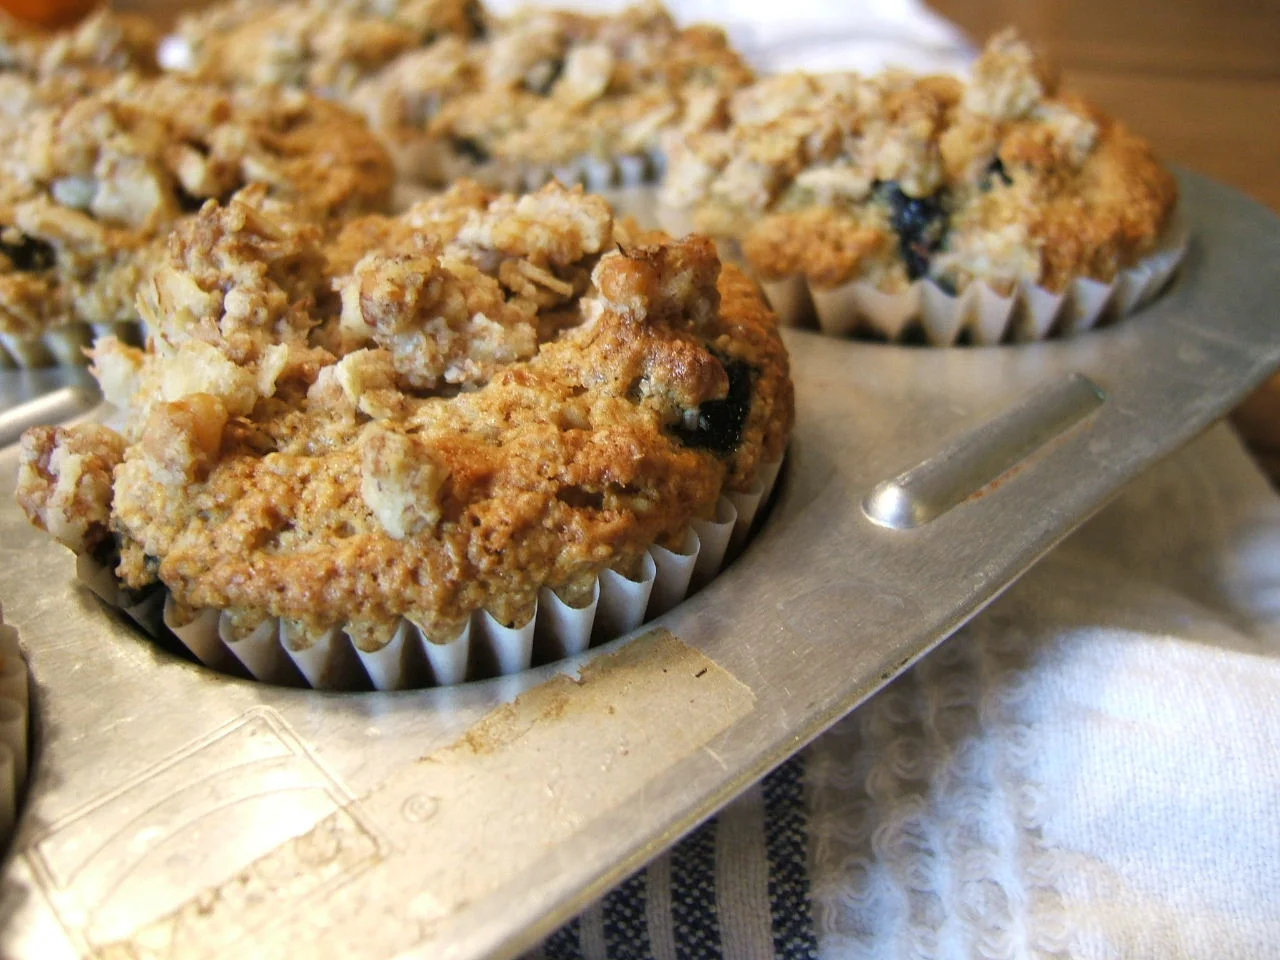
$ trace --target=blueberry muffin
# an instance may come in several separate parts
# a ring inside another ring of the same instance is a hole
[[[637,178],[653,175],[662,131],[689,131],[722,120],[728,95],[751,79],[750,71],[717,29],[699,26],[680,30],[662,6],[652,3],[601,16],[528,7],[507,18],[487,17],[475,1],[436,0],[375,8],[364,2],[332,6],[308,0],[276,6],[240,3],[219,6],[182,22],[171,64],[223,83],[301,87],[359,109],[390,148],[402,176],[439,187],[466,175],[503,188],[537,187],[553,174],[602,186],[623,176]]]
[[[121,72],[153,74],[157,71],[156,54],[160,34],[148,20],[103,9],[92,14],[74,28],[60,31],[42,31],[22,25],[0,12],[0,135],[17,130],[35,107],[61,105],[112,82]]]
[[[731,124],[673,144],[662,202],[698,229],[737,241],[752,272],[768,283],[802,276],[816,296],[857,281],[888,295],[906,291],[917,279],[952,297],[977,282],[1005,298],[1030,285],[1061,294],[1078,277],[1107,283],[1155,251],[1171,220],[1177,197],[1176,182],[1143,141],[1092,106],[1061,92],[1047,65],[1010,32],[989,43],[967,82],[947,76],[916,76],[894,71],[872,77],[788,75],[765,80],[734,98]]]
[[[620,178],[634,180],[660,172],[663,134],[678,138],[723,120],[729,96],[752,79],[751,71],[718,29],[706,26],[678,28],[666,10],[656,3],[634,6],[616,14],[596,16],[530,7],[494,25],[490,41],[479,51],[483,71],[475,90],[447,100],[428,130],[445,147],[444,163],[434,177],[444,181],[463,174],[506,186],[535,185],[553,174],[601,187]]]
[[[159,33],[147,18],[118,13],[103,8],[88,16],[73,28],[57,31],[43,31],[21,24],[0,11],[0,72],[43,78],[67,71],[84,70],[98,72],[105,77],[124,71],[155,73]]]
[[[271,86],[303,89],[361,111],[384,140],[405,175],[434,162],[431,144],[424,139],[424,126],[445,99],[469,88],[478,71],[471,50],[472,41],[483,39],[488,30],[487,16],[477,0],[344,0],[334,3],[304,0],[264,5],[254,0],[233,0],[181,19],[176,34],[166,40],[163,59],[168,67],[229,86]]]
[[[57,359],[72,364],[94,328],[137,322],[134,296],[149,261],[176,220],[195,212],[208,199],[225,199],[245,184],[264,183],[273,197],[295,201],[307,215],[321,222],[385,207],[394,177],[388,156],[358,118],[339,107],[296,91],[255,90],[231,94],[171,77],[145,78],[126,74],[96,92],[53,107],[35,107],[0,149],[0,340],[14,359],[29,365]]]
[[[397,217],[353,220],[334,241],[252,189],[179,225],[140,309],[157,334],[148,353],[108,339],[94,347],[94,369],[109,398],[130,413],[120,432],[100,426],[33,429],[23,438],[17,498],[31,519],[77,552],[115,557],[117,577],[132,591],[161,585],[189,616],[216,609],[236,637],[280,618],[294,636],[321,638],[340,628],[361,650],[377,650],[408,620],[427,640],[447,644],[480,609],[507,625],[526,623],[544,586],[573,603],[605,569],[629,570],[651,545],[675,543],[729,491],[747,489],[763,464],[780,460],[794,413],[786,353],[758,288],[733,267],[722,267],[709,240],[640,233],[614,221],[604,201],[554,184],[525,197],[495,196],[465,182]]]

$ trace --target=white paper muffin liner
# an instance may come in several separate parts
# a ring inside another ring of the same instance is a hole
[[[448,643],[431,642],[413,621],[401,619],[389,640],[377,649],[364,649],[339,627],[313,638],[288,619],[270,618],[247,636],[236,636],[229,615],[212,609],[200,611],[188,622],[179,621],[171,596],[161,587],[136,596],[120,588],[111,569],[86,554],[78,556],[77,573],[86,586],[154,636],[162,636],[166,627],[200,662],[213,669],[277,684],[328,690],[393,690],[452,685],[472,679],[510,674],[585,651],[590,646],[617,637],[668,611],[713,578],[749,535],[761,508],[773,490],[781,462],[764,465],[749,490],[722,495],[712,519],[693,521],[676,550],[654,545],[644,553],[636,579],[607,569],[594,581],[590,603],[574,608],[546,586],[539,591],[533,616],[522,625],[505,626],[484,610],[474,612],[457,637]]]
[[[624,155],[614,158],[584,156],[564,164],[556,165],[532,164],[525,166],[517,186],[531,193],[554,179],[567,186],[581,184],[588,192],[598,193],[610,189],[635,187],[654,182],[660,178],[665,166],[664,155],[657,151]]]
[[[17,809],[27,779],[28,757],[29,700],[28,669],[20,649],[17,630],[3,623],[3,612],[0,608],[0,854],[2,854],[16,821]]]
[[[1035,284],[1023,283],[1006,296],[982,282],[972,283],[958,294],[950,294],[931,279],[919,279],[901,293],[886,293],[866,281],[853,281],[831,289],[813,286],[802,273],[772,282],[757,277],[782,326],[814,327],[832,336],[867,336],[896,343],[912,336],[931,346],[944,347],[966,342],[976,345],[1032,342],[1054,337],[1068,337],[1120,319],[1155,298],[1172,278],[1188,249],[1189,231],[1177,213],[1154,252],[1132,267],[1122,270],[1110,284],[1087,278],[1077,278],[1060,294]],[[658,206],[655,213],[662,229],[676,237],[696,232],[689,209]],[[751,271],[739,253],[720,244],[722,255]]]
[[[131,322],[92,324],[78,322],[58,325],[36,335],[24,335],[0,332],[0,367],[16,367],[20,369],[32,369],[56,366],[84,366],[88,362],[83,351],[100,337],[115,336],[127,343],[138,345],[143,342],[142,324]]]

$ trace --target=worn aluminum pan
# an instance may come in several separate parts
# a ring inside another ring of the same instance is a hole
[[[963,623],[1138,473],[1204,429],[1280,363],[1280,221],[1236,193],[1189,175],[1182,182],[1194,241],[1178,282],[1158,304],[1120,325],[1072,340],[1023,347],[934,351],[789,335],[798,390],[798,423],[779,495],[760,537],[728,572],[656,625],[573,662],[459,688],[395,694],[332,695],[275,688],[218,677],[155,648],[74,582],[72,556],[28,526],[10,500],[15,451],[0,453],[0,588],[6,619],[19,627],[33,669],[36,718],[32,791],[0,887],[0,955],[16,957],[509,957],[528,947],[858,704]]]

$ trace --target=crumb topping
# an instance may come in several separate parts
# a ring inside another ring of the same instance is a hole
[[[206,199],[227,198],[244,185],[257,184],[264,197],[287,200],[317,221],[383,207],[389,197],[393,174],[386,154],[357,118],[341,108],[293,91],[228,93],[171,77],[150,79],[126,74],[91,94],[59,104],[34,108],[0,148],[0,330],[30,335],[66,322],[111,323],[137,320],[133,296],[163,246],[163,237],[174,222],[195,212]]]
[[[558,165],[585,157],[606,158],[653,153],[666,130],[678,135],[706,127],[722,119],[731,93],[751,81],[752,73],[719,30],[705,25],[680,29],[660,4],[647,2],[610,15],[597,16],[529,7],[494,25],[492,41],[475,50],[484,69],[474,89],[447,101],[428,126],[428,133],[451,144],[445,175],[472,174],[500,182],[514,182],[529,164]]]
[[[154,72],[157,66],[155,56],[160,34],[148,18],[115,12],[101,7],[70,29],[46,32],[22,25],[0,12],[0,71],[11,71],[32,77],[45,78],[72,71],[88,71],[104,78],[120,71]]]
[[[821,288],[862,278],[892,293],[925,276],[954,291],[978,279],[1003,292],[1024,281],[1060,290],[1077,275],[1106,281],[1153,249],[1176,203],[1176,183],[1144,143],[1121,125],[1058,89],[1054,72],[1024,43],[1009,31],[990,41],[968,80],[891,71],[872,77],[787,75],[762,81],[736,94],[730,105],[730,121],[722,127],[671,140],[662,203],[692,211],[699,230],[740,240],[753,269],[770,281],[801,272]]]

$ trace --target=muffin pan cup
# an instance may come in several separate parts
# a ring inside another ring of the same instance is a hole
[[[140,599],[118,585],[111,569],[86,554],[77,557],[77,576],[96,595],[121,610],[153,637],[168,629],[204,666],[264,682],[326,690],[397,690],[452,685],[480,677],[509,675],[528,669],[535,661],[548,662],[585,652],[593,643],[607,642],[663,614],[710,581],[732,555],[743,547],[763,503],[767,502],[780,470],[781,462],[763,465],[756,480],[744,491],[722,495],[711,518],[692,522],[676,551],[655,545],[645,552],[636,578],[606,568],[593,584],[591,601],[584,607],[572,607],[547,586],[539,591],[533,616],[524,624],[503,624],[484,610],[475,611],[456,638],[444,643],[433,641],[412,621],[401,618],[388,642],[376,647],[364,646],[338,627],[314,636],[289,619],[271,618],[246,635],[238,635],[228,614],[206,609],[181,619],[171,596],[160,587]]]

